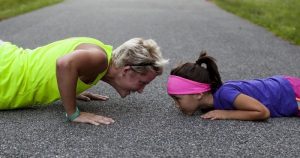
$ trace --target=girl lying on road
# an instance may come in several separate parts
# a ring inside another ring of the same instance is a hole
[[[276,117],[299,116],[300,90],[300,78],[281,75],[260,79],[233,81],[228,81],[223,84],[216,64],[214,58],[207,56],[206,52],[202,52],[198,60],[194,63],[186,63],[177,67],[171,71],[171,74],[168,79],[167,88],[168,93],[175,101],[178,108],[185,113],[190,115],[199,109],[214,109],[200,116],[203,118],[215,120],[216,119],[254,120],[264,120],[270,117]]]

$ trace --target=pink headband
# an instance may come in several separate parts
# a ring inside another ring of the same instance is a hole
[[[167,88],[167,89],[168,94],[194,94],[206,92],[210,90],[211,90],[210,85],[210,84],[196,82],[188,79],[183,78],[178,76],[172,75],[170,75],[168,79]]]

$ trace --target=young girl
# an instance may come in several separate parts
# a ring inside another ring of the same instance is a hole
[[[186,63],[172,70],[168,79],[167,88],[168,93],[175,101],[178,108],[183,112],[191,116],[196,110],[201,109],[203,110],[214,109],[200,116],[203,118],[212,120],[219,119],[250,120],[264,120],[270,117],[276,117],[299,116],[300,90],[300,78],[288,76],[274,76],[262,79],[231,81],[226,82],[223,84],[214,58],[206,55],[206,52],[201,52],[199,59],[194,63]]]

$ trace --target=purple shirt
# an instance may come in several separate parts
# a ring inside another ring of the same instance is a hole
[[[235,109],[233,104],[236,97],[240,94],[244,94],[254,98],[259,101],[269,109],[271,117],[296,116],[298,111],[298,106],[295,98],[295,94],[289,81],[282,76],[274,76],[269,78],[249,80],[233,81],[229,81],[225,83],[213,94],[214,102],[214,108],[216,109],[231,110]]]

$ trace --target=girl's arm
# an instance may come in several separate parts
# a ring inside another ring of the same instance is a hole
[[[269,118],[270,117],[270,113],[269,111],[262,103],[255,99],[251,97],[244,94],[239,94],[236,98],[234,102],[234,106],[237,110],[214,110],[207,113],[201,116],[202,118],[215,120],[216,119],[223,119],[242,120],[265,120]]]

